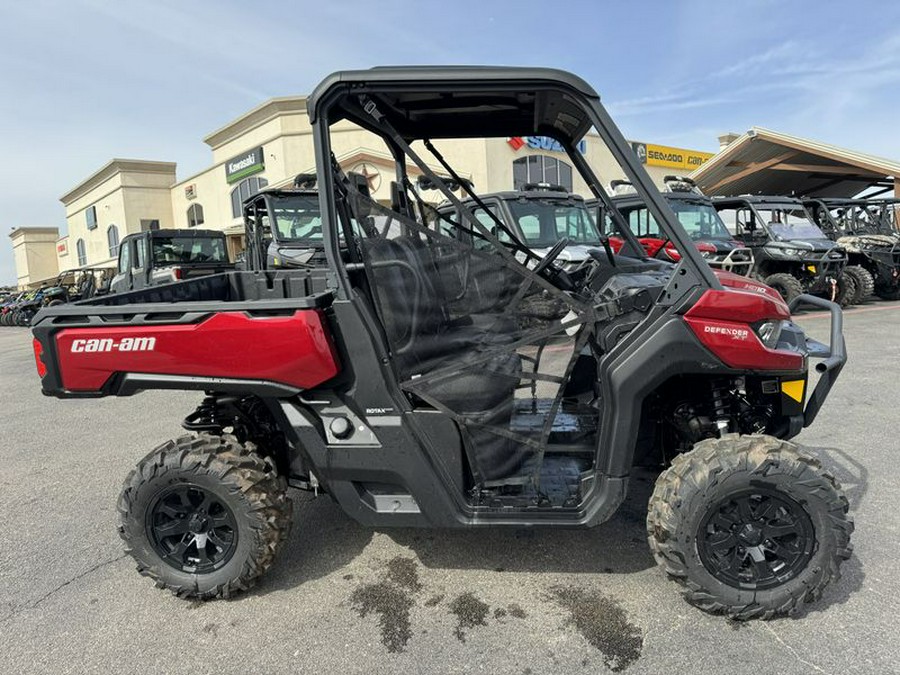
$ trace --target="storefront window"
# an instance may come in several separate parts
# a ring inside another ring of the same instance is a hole
[[[561,186],[570,192],[573,192],[572,166],[556,157],[545,155],[532,155],[514,160],[513,167],[514,189],[521,190],[528,183],[548,183]]]
[[[85,243],[83,239],[78,239],[76,243],[76,249],[79,267],[83,266],[87,264],[86,256]]]
[[[204,217],[203,208],[198,202],[190,206],[187,211],[187,215],[188,227],[196,227],[202,225],[204,222]]]
[[[107,235],[110,257],[117,257],[119,246],[119,233],[116,225],[112,224],[107,228]]]
[[[255,176],[245,179],[232,190],[231,195],[233,218],[240,218],[242,215],[242,204],[246,199],[255,194],[268,185],[267,179]]]

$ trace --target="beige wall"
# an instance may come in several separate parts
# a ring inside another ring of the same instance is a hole
[[[38,285],[38,283],[55,277],[59,272],[57,264],[56,247],[59,232],[57,228],[43,227],[45,228],[19,228],[12,231],[10,237],[12,243],[17,274],[17,284],[20,289]]]
[[[113,170],[111,175],[92,184],[82,185],[64,198],[68,236],[68,255],[59,257],[58,262],[61,270],[80,266],[77,253],[77,241],[84,240],[86,259],[84,264],[95,265],[111,264],[114,260],[109,251],[108,230],[111,225],[116,225],[120,241],[127,234],[141,231],[141,220],[159,220],[161,229],[174,227],[171,187],[175,179],[175,169],[173,164],[170,171],[150,170],[145,171],[130,169]],[[96,209],[97,227],[89,230],[87,223],[87,211],[92,206]]]

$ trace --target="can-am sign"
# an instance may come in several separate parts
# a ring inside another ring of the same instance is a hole
[[[225,162],[226,182],[232,183],[264,170],[264,156],[262,147],[257,148],[228,160]]]
[[[630,143],[640,162],[649,166],[656,166],[693,171],[711,158],[713,154],[677,148],[636,142]]]
[[[508,137],[507,142],[516,152],[526,145],[529,149],[563,153],[566,151],[559,142],[549,137],[537,136],[527,136],[525,137]],[[576,147],[582,154],[586,154],[586,142],[583,138]]]

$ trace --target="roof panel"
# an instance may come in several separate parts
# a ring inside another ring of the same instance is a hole
[[[754,127],[733,142],[694,172],[692,176],[704,192],[711,195],[770,194],[852,197],[871,185],[885,183],[889,177],[900,177],[900,162],[874,156],[811,140]]]

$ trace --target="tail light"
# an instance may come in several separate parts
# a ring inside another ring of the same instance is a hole
[[[33,347],[37,370],[39,377],[42,378],[47,374],[47,368],[42,359],[43,355],[43,347],[39,340],[35,338],[33,341]]]
[[[790,320],[790,314],[785,304],[763,294],[737,290],[708,290],[685,315],[685,320],[700,342],[727,365],[733,368],[760,370],[801,370],[805,368],[805,356],[797,351],[777,348],[783,322]]]
[[[172,269],[175,280],[179,280],[183,279],[183,272],[182,268],[176,267]]]

